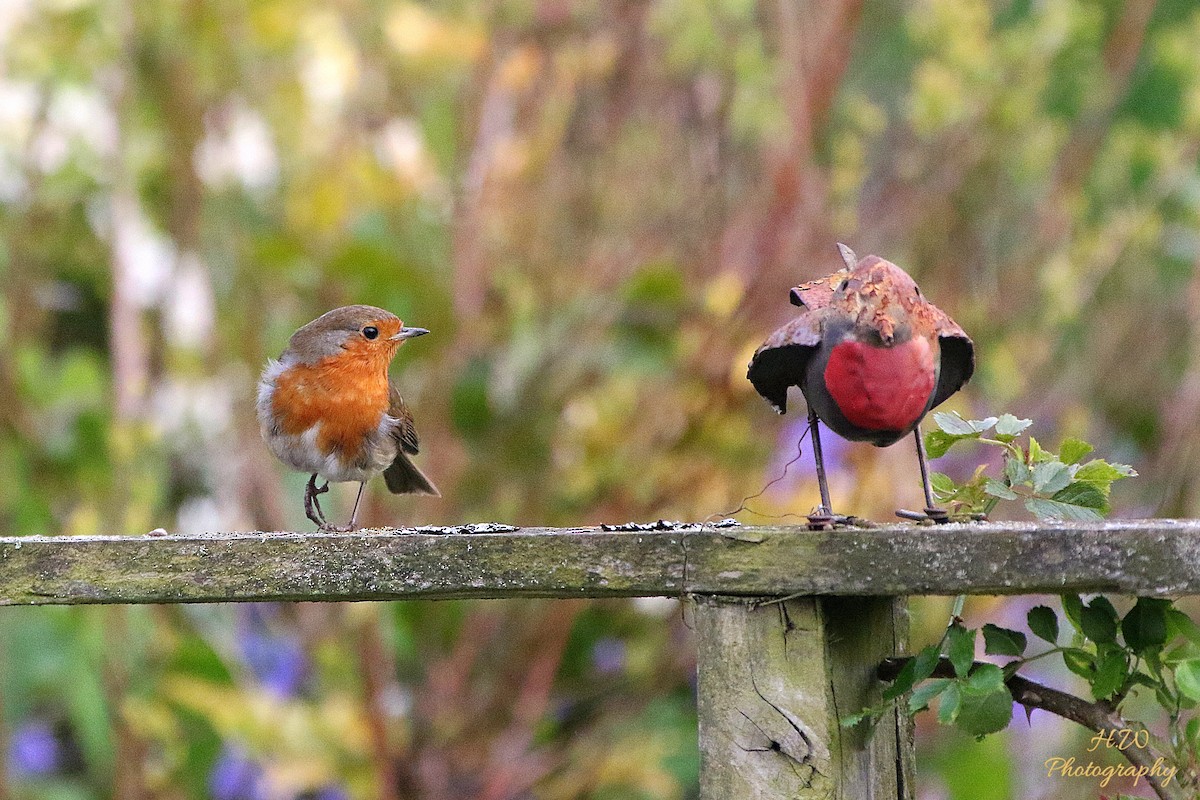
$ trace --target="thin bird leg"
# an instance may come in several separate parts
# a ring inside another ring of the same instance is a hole
[[[328,482],[321,488],[316,487],[317,473],[313,473],[306,486],[304,502],[306,517],[317,524],[319,528],[324,528],[327,524],[324,514],[319,504],[318,495],[327,492],[329,488]]]
[[[365,482],[360,482],[360,489],[358,490],[349,525],[349,530],[355,530],[357,527],[356,521],[359,507],[365,488]]]
[[[918,427],[914,432],[916,447],[926,504],[925,511],[926,517],[940,523],[949,522],[949,516],[947,512],[935,505],[931,487],[925,449],[920,429]]]
[[[833,515],[823,458],[823,454],[820,440],[818,418],[815,411],[810,408],[809,413],[809,423],[816,469],[821,499],[821,506],[818,510],[817,515],[810,515],[810,522],[813,516],[831,517]]]

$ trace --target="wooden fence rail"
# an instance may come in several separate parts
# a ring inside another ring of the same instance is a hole
[[[928,527],[904,525],[816,532],[799,527],[679,527],[660,530],[520,529],[487,532],[375,530],[343,534],[297,533],[228,533],[182,536],[0,537],[0,605],[111,603],[171,603],[275,600],[340,601],[461,598],[689,596],[696,604],[702,799],[707,800],[905,800],[912,796],[912,740],[906,716],[886,716],[872,733],[841,729],[837,719],[877,700],[876,663],[907,648],[905,596],[925,594],[992,594],[1102,592],[1148,595],[1200,594],[1200,521],[1146,520],[1064,525],[1004,523]]]

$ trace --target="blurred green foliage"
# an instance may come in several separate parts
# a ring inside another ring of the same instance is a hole
[[[1033,420],[1041,441],[1080,436],[1146,476],[1111,497],[1115,513],[1198,514],[1200,455],[1192,434],[1200,414],[1200,12],[1190,0],[829,2],[761,3],[738,0],[415,2],[15,0],[0,5],[0,464],[0,530],[16,534],[300,527],[302,476],[285,475],[259,442],[252,403],[257,372],[297,326],[340,303],[376,303],[435,333],[405,348],[393,369],[423,434],[421,463],[445,493],[440,501],[389,498],[375,485],[364,514],[372,524],[496,520],[553,525],[706,516],[738,507],[794,455],[797,429],[778,422],[743,379],[749,353],[789,312],[787,288],[836,268],[835,239],[899,263],[975,337],[981,361],[975,382],[951,402],[966,417],[1003,406]],[[11,755],[0,788],[17,798],[271,797],[684,798],[696,795],[691,639],[674,605],[509,603],[387,606],[9,611],[1,615],[3,738]],[[835,449],[832,479],[849,512],[883,518],[920,496],[909,453],[854,446]],[[923,780],[957,798],[1030,793],[999,737],[968,756],[936,751]],[[817,497],[805,466],[751,505],[765,516],[808,511]],[[956,450],[938,468],[960,482],[978,465]]]

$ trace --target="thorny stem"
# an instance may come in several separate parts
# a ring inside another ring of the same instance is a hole
[[[1094,732],[1117,731],[1130,728],[1131,724],[1106,702],[1089,702],[1081,698],[1027,679],[1019,675],[1014,675],[1006,679],[1005,684],[1014,700],[1028,710],[1041,709],[1076,723]],[[1152,737],[1151,742],[1147,747],[1129,746],[1120,752],[1131,764],[1150,770],[1160,760],[1168,765],[1179,766],[1178,760],[1172,758],[1168,750],[1160,746],[1156,737]],[[1164,781],[1162,776],[1147,773],[1146,778],[1161,800],[1194,800],[1194,796],[1185,788],[1181,780]],[[883,681],[893,681],[911,657],[886,658],[877,668],[877,677]],[[953,678],[957,675],[950,661],[943,656],[930,677]],[[976,661],[972,667],[986,663]]]

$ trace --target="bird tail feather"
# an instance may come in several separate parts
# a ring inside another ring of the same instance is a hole
[[[388,490],[395,494],[420,494],[441,497],[440,492],[436,487],[409,458],[405,453],[400,452],[389,467],[383,472]]]

